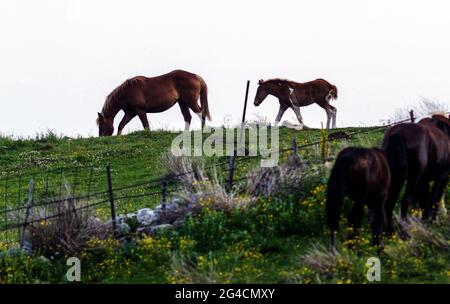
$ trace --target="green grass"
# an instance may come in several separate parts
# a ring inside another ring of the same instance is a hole
[[[152,180],[161,176],[166,172],[161,160],[161,156],[169,152],[172,140],[179,134],[165,131],[149,132],[142,131],[133,133],[127,136],[95,138],[58,138],[54,133],[42,134],[33,139],[25,139],[13,140],[7,137],[0,138],[0,199],[1,205],[15,206],[26,202],[30,179],[34,180],[35,185],[34,194],[35,201],[56,197],[67,194],[82,195],[92,192],[107,191],[106,166],[110,166],[112,170],[112,180],[114,189]],[[311,130],[300,132],[291,129],[281,128],[280,133],[280,149],[290,148],[295,137],[299,145],[318,140],[320,134],[320,130]],[[236,168],[236,178],[244,176],[249,169],[258,165],[258,159],[241,161],[238,157]],[[364,145],[380,141],[383,131],[376,131],[367,136],[359,135],[349,143],[360,143]],[[318,152],[317,147],[310,147],[299,151],[301,158],[306,159],[316,158]],[[205,159],[206,166],[227,162],[227,157],[210,157]],[[226,178],[225,170],[227,165],[221,165],[217,170],[222,180]],[[330,154],[334,154],[339,147],[341,143],[332,143]],[[138,191],[154,192],[158,187],[148,187]],[[365,130],[363,129],[343,129],[348,132]],[[154,198],[153,205],[159,200]],[[287,155],[283,154],[282,159]]]
[[[143,240],[130,247],[107,244],[95,255],[87,254],[83,261],[85,265],[84,282],[129,283],[181,283],[186,282],[253,283],[365,283],[365,262],[368,257],[376,255],[375,249],[367,244],[370,235],[367,224],[353,251],[345,246],[345,228],[341,230],[339,248],[344,257],[327,273],[321,273],[305,259],[317,245],[326,245],[327,234],[323,221],[323,205],[325,200],[327,172],[310,179],[301,193],[287,193],[271,199],[259,198],[255,208],[226,214],[206,210],[198,217],[190,218],[181,229]],[[112,171],[113,188],[119,188],[151,180],[167,172],[161,160],[163,155],[168,152],[172,141],[178,134],[164,131],[150,132],[142,131],[119,137],[97,138],[60,138],[52,133],[41,135],[34,139],[20,140],[0,137],[0,209],[4,206],[11,208],[26,201],[29,179],[33,178],[37,184],[34,194],[36,200],[57,196],[68,191],[80,196],[88,192],[105,191],[107,187],[105,168],[110,164]],[[425,240],[413,240],[419,249],[413,251],[406,242],[394,239],[386,241],[386,253],[382,255],[383,283],[449,283],[450,257],[448,250],[428,244]],[[15,271],[22,274],[16,282],[61,282],[64,261],[55,261],[48,265],[35,265],[33,260],[23,262],[24,268],[16,267]],[[342,147],[350,145],[375,146],[380,144],[384,131],[380,129],[349,128],[338,131],[362,132],[349,140],[329,143],[328,154],[333,157]],[[300,145],[319,140],[321,135],[321,130],[310,129],[302,131],[280,128],[280,150],[291,147],[293,138]],[[161,201],[159,195],[117,201],[119,213],[134,211],[142,207],[153,207]],[[236,164],[236,180],[259,166],[259,158],[238,157]],[[300,157],[307,161],[321,161],[321,151],[318,145],[299,150]],[[116,194],[142,194],[159,191],[159,185],[141,187]],[[450,224],[448,220],[442,224],[432,227],[433,233],[441,233],[448,243]],[[227,161],[226,157],[203,158],[206,168]],[[226,175],[225,165],[216,168],[220,182],[225,183]],[[108,216],[108,204],[99,207],[99,213]],[[288,152],[281,155],[281,163],[287,159]],[[77,186],[65,191],[64,184]],[[345,227],[345,217],[341,226]],[[450,194],[447,188],[447,199]]]

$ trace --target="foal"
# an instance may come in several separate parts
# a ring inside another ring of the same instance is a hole
[[[373,234],[372,245],[380,245],[381,235],[383,231],[385,222],[384,204],[387,198],[390,181],[390,173],[387,161],[382,150],[377,148],[361,148],[351,147],[343,150],[338,154],[336,161],[331,173],[328,183],[326,209],[326,222],[330,231],[330,249],[333,249],[335,245],[335,233],[338,229],[340,216],[343,204],[343,200],[346,195],[354,201],[353,206],[348,218],[348,222],[349,226],[354,228],[358,231],[361,226],[364,212],[364,204],[367,204],[369,211],[369,220],[371,224]]]
[[[300,107],[304,107],[316,103],[326,111],[327,119],[326,128],[330,129],[330,123],[332,123],[332,128],[336,128],[336,117],[337,109],[330,104],[330,100],[336,100],[338,96],[338,92],[336,86],[323,79],[317,79],[309,82],[299,83],[283,79],[276,78],[264,81],[260,79],[256,95],[254,101],[254,106],[259,106],[269,94],[279,99],[280,106],[278,114],[275,120],[275,125],[278,125],[283,115],[288,108],[292,108],[296,115],[302,129],[304,126],[303,119],[300,111]]]

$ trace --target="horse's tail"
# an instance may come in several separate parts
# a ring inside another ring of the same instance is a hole
[[[392,183],[393,184],[401,183],[406,177],[407,173],[407,165],[408,167],[407,158],[407,153],[406,144],[405,140],[403,136],[399,134],[394,134],[389,136],[388,136],[383,144],[390,170]]]
[[[329,93],[331,98],[332,99],[336,100],[338,97],[338,90],[336,86],[335,85],[331,85],[331,89]]]
[[[203,121],[206,117],[210,122],[211,120],[211,116],[209,111],[208,100],[207,93],[208,95],[208,89],[205,81],[200,77],[199,77],[201,84],[200,98],[200,102],[202,110],[202,117]]]
[[[338,157],[335,163],[328,181],[327,191],[326,212],[326,221],[327,225],[332,232],[338,230],[340,215],[342,209],[343,201],[346,190],[348,175],[348,168],[351,162],[351,158],[347,156]]]

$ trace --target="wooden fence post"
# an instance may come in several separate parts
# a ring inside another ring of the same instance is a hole
[[[414,123],[415,122],[414,111],[412,110],[409,112],[411,123]]]
[[[93,166],[90,166],[89,180],[88,189],[88,200],[90,200],[91,192],[91,187],[93,176]]]
[[[228,192],[229,191],[231,190],[233,185],[233,181],[235,165],[236,154],[236,150],[234,150],[234,154],[229,158],[228,169],[227,188]]]
[[[30,212],[30,209],[32,205],[33,198],[34,184],[34,180],[32,179],[30,180],[28,196],[28,201],[26,209],[25,217],[24,222],[22,226],[22,230],[19,236],[20,240],[20,247],[23,248],[24,242],[24,238],[25,230],[28,224],[28,220]]]
[[[293,155],[297,158],[299,158],[298,151],[298,147],[297,143],[296,138],[293,138],[292,141],[292,147]]]
[[[64,170],[62,167],[60,170],[60,182],[59,197],[62,197],[63,185]]]
[[[108,187],[109,200],[110,202],[111,216],[113,232],[114,236],[116,236],[116,213],[114,200],[112,184],[111,171],[109,164],[106,169],[107,173]]]
[[[20,173],[18,180],[18,197],[17,206],[18,210],[22,207],[21,198],[21,188],[22,180],[22,176]],[[19,243],[20,245],[21,237],[21,227],[22,226],[18,225],[18,229]],[[20,218],[19,216],[19,220],[20,222]]]
[[[77,167],[74,172],[73,182],[72,191],[72,197],[75,197],[76,195],[76,190],[78,181],[78,177],[80,168],[78,167]]]

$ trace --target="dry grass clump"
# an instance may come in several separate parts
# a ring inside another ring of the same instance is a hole
[[[334,273],[338,269],[347,268],[351,268],[352,264],[349,257],[343,255],[337,250],[332,251],[328,251],[324,246],[320,245],[315,245],[304,255],[301,258],[302,262],[310,268],[319,273],[323,275],[330,275]]]
[[[190,187],[194,182],[203,180],[207,179],[204,168],[202,159],[199,157],[175,156],[170,153],[163,156],[161,160],[163,165],[166,170],[166,174],[167,178],[180,181],[185,187]]]
[[[301,190],[302,186],[302,175],[306,170],[306,165],[301,162],[299,158],[294,155],[290,155],[287,162],[278,166],[270,167],[261,167],[252,172],[247,175],[247,193],[252,196],[259,196],[261,195],[267,197],[280,193],[287,190],[293,192],[297,192]]]
[[[24,234],[24,240],[31,247],[33,251],[48,257],[60,255],[69,255],[81,252],[83,249],[87,248],[88,241],[94,238],[101,239],[105,239],[111,235],[111,229],[103,222],[92,215],[92,210],[88,207],[88,202],[76,202],[71,199],[67,199],[60,202],[44,206],[37,206],[30,209],[28,220],[29,224],[26,227]]]
[[[398,225],[400,229],[407,238],[403,241],[401,241],[402,245],[407,252],[414,256],[418,256],[423,248],[435,248],[447,250],[450,249],[450,243],[448,239],[441,233],[435,229],[428,223],[423,222],[420,218],[412,216],[414,217],[409,217],[405,220],[403,220],[398,217],[396,219]],[[448,226],[449,222],[447,218],[447,221],[443,223],[443,226]]]
[[[183,255],[179,254],[172,254],[171,257],[170,272],[170,276],[173,283],[194,284],[214,284],[223,283],[223,281],[218,274],[219,272],[213,264],[210,264],[206,267],[200,267],[194,262],[190,259]]]
[[[207,174],[201,161],[197,158],[182,156],[177,156],[168,155],[162,160],[168,171],[168,175],[182,183],[182,189],[174,193],[174,199],[158,211],[159,223],[167,223],[171,224],[183,220],[186,216],[199,214],[203,209],[215,210],[224,212],[228,212],[235,208],[248,208],[253,202],[251,199],[237,196],[231,192],[227,192],[223,186],[219,183],[215,172],[209,175]]]

